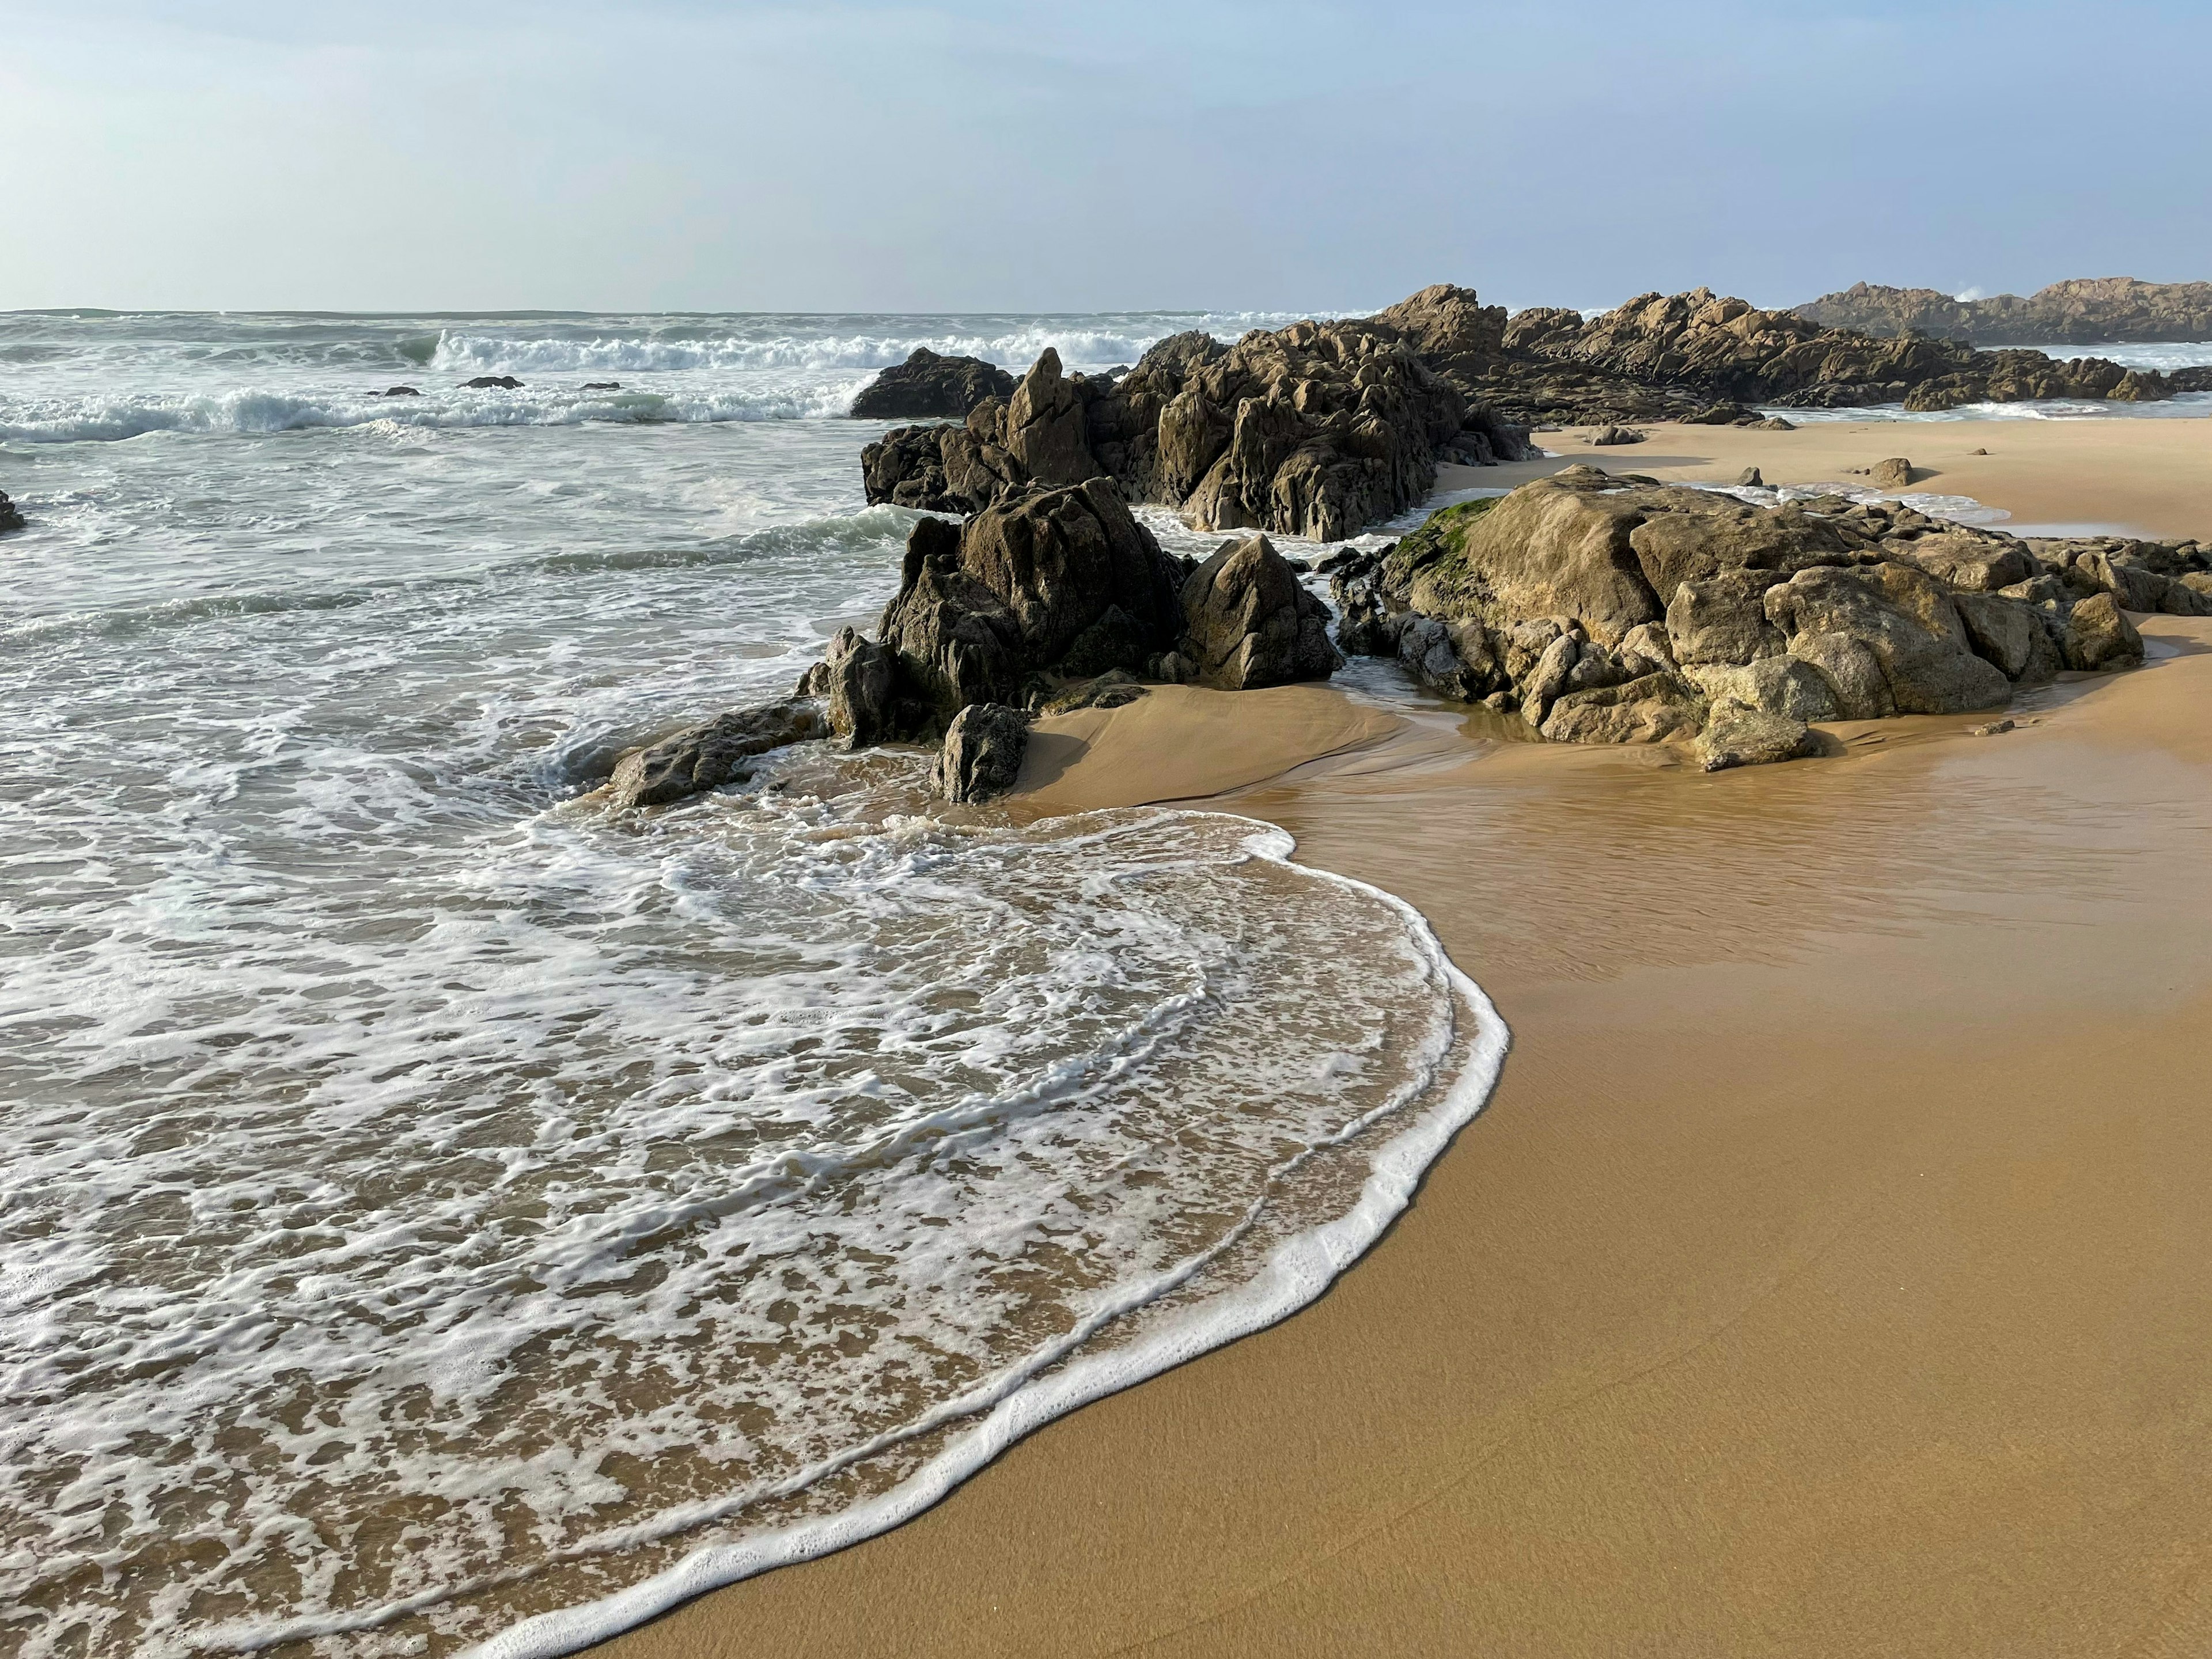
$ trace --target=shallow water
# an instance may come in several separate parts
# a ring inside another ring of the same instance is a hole
[[[838,624],[870,620],[893,587],[910,514],[861,504],[856,451],[879,428],[836,414],[871,370],[923,343],[1023,362],[1049,341],[1077,368],[1128,360],[1158,333],[1254,319],[215,319],[19,316],[0,319],[0,481],[33,521],[0,550],[0,1628],[23,1654],[173,1654],[274,1644],[314,1653],[440,1653],[501,1637],[504,1653],[557,1651],[684,1592],[888,1525],[1042,1417],[1297,1307],[1381,1229],[1493,1072],[1503,1030],[1415,916],[1382,894],[1296,866],[1280,832],[1224,815],[1137,811],[1017,829],[986,813],[933,814],[918,753],[793,749],[741,788],[623,819],[584,797],[625,745],[791,683]],[[462,392],[453,380],[494,371],[525,379],[521,392]]]

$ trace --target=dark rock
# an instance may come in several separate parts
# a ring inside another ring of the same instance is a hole
[[[961,708],[950,723],[931,775],[932,793],[954,804],[979,802],[1006,791],[1018,778],[1027,741],[1027,720],[1019,709],[997,703],[976,702]]]
[[[1656,744],[1693,736],[1705,723],[1705,704],[1693,687],[1680,677],[1662,672],[1610,687],[1566,694],[1557,699],[1539,729],[1549,741]]]
[[[1329,677],[1343,661],[1328,637],[1328,608],[1299,583],[1297,574],[1263,535],[1224,544],[1182,586],[1180,600],[1183,631],[1176,649],[1194,664],[1196,682],[1223,690],[1244,690]]]
[[[1737,488],[1764,488],[1764,481],[1759,469],[1755,466],[1745,468],[1736,482]]]
[[[1802,723],[1839,719],[1843,712],[1828,679],[1810,663],[1790,656],[1767,656],[1745,665],[1692,666],[1681,672],[1717,708],[1725,701],[1733,701],[1752,709]]]
[[[26,521],[21,514],[4,491],[0,493],[0,534],[25,528]]]
[[[850,747],[868,746],[897,735],[900,723],[896,691],[896,661],[889,649],[880,643],[868,641],[850,627],[841,629],[831,642],[826,660],[817,666],[830,728]],[[811,685],[817,678],[811,670],[801,686]]]
[[[826,661],[817,661],[803,672],[795,684],[793,695],[797,697],[827,698],[830,689],[830,669]]]
[[[1616,425],[1609,425],[1595,433],[1589,441],[1593,447],[1621,447],[1640,443],[1646,441],[1647,434],[1640,431]]]
[[[523,389],[523,383],[511,376],[484,375],[471,379],[463,383],[464,389],[497,389],[515,390]]]
[[[395,385],[386,389],[383,392],[370,394],[385,398],[418,397],[422,395],[418,389],[410,386],[401,385]]]
[[[1771,416],[1758,422],[1754,429],[1781,432],[1797,430],[1796,424],[1781,416]]]
[[[617,810],[659,805],[721,786],[743,775],[743,762],[778,747],[829,735],[822,706],[810,700],[793,700],[726,714],[648,745],[628,751],[617,761],[608,787],[610,801]]]
[[[1783,579],[1782,573],[1769,569],[1734,569],[1697,580],[1679,582],[1666,614],[1666,635],[1677,664],[1747,664],[1757,659],[1781,655],[1786,647],[1784,635],[1767,618],[1763,600],[1767,591]]]
[[[1014,377],[996,366],[973,357],[942,356],[918,347],[902,364],[884,369],[856,396],[850,413],[855,418],[884,419],[934,417],[963,418],[986,398],[1008,399],[1015,389]]]
[[[596,381],[583,383],[581,389],[585,391],[613,391],[621,389],[621,383],[617,381]]]

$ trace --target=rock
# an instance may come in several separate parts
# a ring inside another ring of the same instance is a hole
[[[2167,580],[2154,572],[2135,563],[2115,560],[2109,553],[2100,550],[2086,553],[2075,560],[2069,570],[2087,576],[2097,590],[2113,595],[2123,609],[2143,613],[2160,611],[2168,585]]]
[[[1547,644],[1529,676],[1522,692],[1522,714],[1530,725],[1541,726],[1556,700],[1568,690],[1570,679],[1580,656],[1580,642],[1571,635],[1560,635]]]
[[[897,735],[900,723],[896,704],[896,661],[891,650],[883,644],[869,641],[848,626],[834,636],[818,678],[831,730],[851,747],[869,746]],[[801,687],[815,685],[817,678],[811,670]]]
[[[1642,432],[1617,425],[1608,425],[1593,434],[1588,441],[1594,447],[1620,447],[1644,442],[1649,435]]]
[[[385,398],[418,397],[422,395],[419,390],[410,386],[397,385],[387,387],[383,392],[370,394]]]
[[[1750,706],[1729,697],[1715,703],[1706,726],[1697,739],[1696,752],[1702,769],[1708,773],[1744,766],[1780,763],[1818,753],[1819,739],[1802,720]]]
[[[1180,601],[1183,627],[1177,649],[1193,662],[1197,682],[1220,689],[1243,690],[1329,677],[1342,661],[1328,637],[1328,608],[1301,585],[1295,574],[1264,535],[1224,544],[1182,586]]]
[[[1764,594],[1782,578],[1771,569],[1735,569],[1698,580],[1679,582],[1667,611],[1666,633],[1676,662],[1682,665],[1748,663],[1756,659],[1780,655],[1785,648],[1784,635],[1766,618]]]
[[[1767,591],[1764,603],[1769,619],[1790,637],[1790,653],[1802,657],[1798,637],[1839,633],[1863,646],[1873,656],[1897,713],[1954,714],[2004,703],[2011,687],[2002,672],[1971,652],[1964,626],[1948,592],[1925,571],[1886,560],[1866,567],[1808,568]],[[1838,685],[1838,706],[1849,710],[1861,700]]]
[[[1764,481],[1759,469],[1754,465],[1743,470],[1736,482],[1736,488],[1764,488]]]
[[[1843,710],[1829,680],[1813,664],[1791,656],[1767,656],[1747,665],[1691,666],[1681,673],[1717,706],[1729,699],[1753,710],[1802,723],[1842,719]]]
[[[1076,387],[1064,378],[1058,353],[1048,346],[1013,391],[1007,405],[1006,448],[1029,481],[1048,487],[1080,483],[1103,471],[1086,444],[1083,401]]]
[[[793,696],[827,699],[830,690],[830,670],[827,661],[817,661],[803,671],[794,686]]]
[[[1445,697],[1465,702],[1483,700],[1499,682],[1500,672],[1480,626],[1455,626],[1431,618],[1407,615],[1397,635],[1396,653],[1401,662],[1423,686]]]
[[[1685,424],[1718,425],[1753,424],[1759,418],[1754,411],[1732,401],[1725,400],[1709,405],[1683,417]]]
[[[1037,700],[1036,712],[1048,715],[1066,714],[1091,708],[1110,708],[1122,707],[1147,695],[1147,689],[1127,672],[1116,669],[1082,682],[1049,696]]]
[[[1994,592],[2033,578],[2038,568],[2022,544],[2012,538],[1986,535],[1967,530],[1948,530],[1912,538],[1884,541],[1883,550],[1887,555],[1923,569],[1952,588],[1978,592]]]
[[[930,776],[933,793],[955,805],[978,802],[1006,791],[1018,778],[1029,734],[1026,717],[1018,709],[998,703],[977,702],[964,706],[951,720]]]
[[[1679,666],[1668,635],[1662,625],[1644,623],[1629,630],[1621,641],[1620,650],[1623,661],[1632,667],[1640,662],[1649,664],[1650,667],[1636,670],[1638,675],[1662,669],[1672,670]]]
[[[581,389],[585,391],[617,391],[621,389],[621,383],[617,381],[595,381],[583,383]]]
[[[21,514],[4,491],[0,493],[0,534],[25,528],[26,521]]]
[[[2058,654],[2038,610],[2026,601],[1995,593],[1966,593],[1956,596],[1954,603],[1973,650],[2016,684],[2040,684],[2051,679],[2061,665]]]
[[[1967,453],[1972,456],[1986,457],[1990,453],[1986,447],[1977,447]]]
[[[1753,429],[1780,432],[1797,430],[1796,424],[1784,417],[1771,416],[1759,422]]]
[[[2179,584],[2203,597],[2212,599],[2212,574],[2199,573],[2189,573],[2176,579]]]
[[[2066,666],[2081,672],[2105,672],[2116,667],[2140,665],[2144,656],[2142,637],[2111,593],[2097,593],[2078,602],[2067,617],[2061,641]]]
[[[1969,728],[1969,734],[1985,737],[2002,734],[2015,730],[2015,724],[2009,717],[1991,722],[1974,726]]]
[[[617,761],[608,787],[610,803],[618,810],[659,805],[715,787],[743,775],[742,762],[778,747],[829,735],[822,706],[810,700],[793,700],[726,714],[648,745],[628,751]]]
[[[523,389],[523,383],[514,377],[504,375],[484,375],[473,378],[463,383],[464,389],[495,389],[515,390]]]
[[[1015,391],[1015,377],[996,366],[973,357],[941,356],[925,348],[917,348],[903,363],[884,370],[856,395],[850,412],[854,418],[890,419],[946,416],[962,420],[987,398],[1009,399]]]
[[[1908,459],[1902,458],[1890,458],[1877,463],[1869,470],[1869,476],[1876,486],[1887,489],[1904,489],[1912,483],[1915,469]]]
[[[1877,660],[1865,645],[1844,632],[1802,635],[1790,641],[1790,655],[1817,670],[1830,687],[1840,720],[1860,720],[1892,717],[1898,712]]]
[[[1658,744],[1695,734],[1704,725],[1705,706],[1692,686],[1678,676],[1662,672],[1610,687],[1573,693],[1557,699],[1539,730],[1552,741]]]
[[[2212,337],[2212,283],[2157,284],[2124,277],[2061,281],[2026,297],[2008,294],[1962,301],[1939,290],[1878,286],[1862,283],[1796,307],[1796,314],[1815,324],[1887,337],[1915,333],[1988,347],[2064,343],[2196,342]]]

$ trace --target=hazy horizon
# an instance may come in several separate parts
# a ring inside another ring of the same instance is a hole
[[[1448,280],[1501,304],[1594,306],[1703,284],[1769,306],[1795,305],[1856,281],[2022,295],[2062,277],[2121,274],[2166,282],[2212,276],[2212,133],[2181,99],[2142,99],[2126,112],[2124,166],[2105,134],[2066,118],[2091,88],[2103,109],[2154,65],[2204,60],[2212,20],[2179,4],[2110,4],[2090,29],[2055,3],[1932,5],[1850,0],[1813,9],[1693,0],[1665,17],[1601,0],[1565,23],[1500,7],[1206,4],[1042,16],[1002,1],[811,6],[489,0],[465,14],[402,0],[372,15],[309,15],[266,0],[32,0],[6,7],[10,53],[0,64],[0,153],[13,156],[0,309],[288,311],[381,314],[508,312],[1016,313],[1187,310],[1361,312]]]

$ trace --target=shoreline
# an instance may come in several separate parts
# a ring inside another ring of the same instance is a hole
[[[2019,732],[1970,738],[1964,719],[1881,722],[1838,757],[1705,777],[1639,750],[1472,744],[1453,764],[1428,735],[1373,734],[1329,765],[1239,787],[1215,803],[1295,834],[1299,861],[1376,884],[1416,907],[1515,1031],[1503,1083],[1382,1241],[1302,1314],[1041,1429],[918,1519],[850,1550],[715,1592],[607,1644],[620,1654],[1461,1651],[1474,1632],[1494,1652],[2182,1653],[2212,1639],[2212,1540],[2197,1522],[2212,1297],[2196,1272],[2212,1241],[2197,1200],[2212,1152],[2196,1108],[2212,1052],[2211,902],[2189,879],[2212,828],[2211,622],[2143,619],[2160,654],[2141,671],[2039,694]]]

